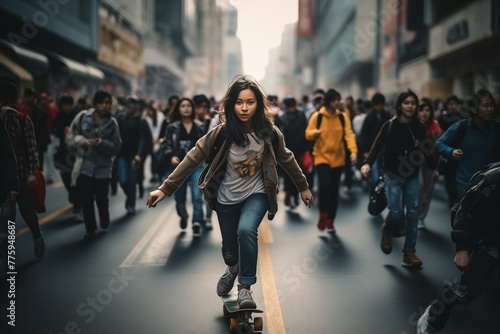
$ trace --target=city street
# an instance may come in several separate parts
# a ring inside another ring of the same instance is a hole
[[[225,267],[220,251],[220,236],[215,213],[213,217],[214,230],[204,232],[200,240],[193,240],[190,224],[184,233],[180,228],[173,198],[168,198],[156,208],[147,209],[146,198],[138,199],[136,216],[126,216],[123,191],[110,198],[111,225],[107,231],[99,230],[96,240],[83,241],[84,224],[74,222],[65,191],[60,182],[47,187],[47,213],[40,216],[47,246],[45,256],[39,260],[34,257],[32,237],[21,217],[16,218],[16,274],[12,285],[2,278],[1,286],[2,316],[0,333],[176,333],[199,333],[212,334],[229,333],[229,320],[223,316],[221,299],[215,293],[216,284]],[[253,288],[253,296],[259,308],[263,309],[264,333],[277,334],[334,333],[347,334],[370,333],[389,334],[415,333],[417,319],[444,283],[456,279],[459,274],[453,263],[454,247],[449,237],[450,225],[444,187],[441,180],[437,185],[427,222],[427,229],[419,234],[417,253],[424,263],[422,270],[408,269],[401,266],[403,238],[393,239],[394,251],[389,255],[382,254],[379,245],[381,217],[371,217],[367,211],[367,194],[357,185],[349,195],[342,192],[335,234],[320,233],[316,228],[318,208],[307,209],[303,204],[293,210],[287,209],[280,201],[280,209],[273,221],[264,220],[260,228],[258,282]],[[467,307],[455,307],[444,333],[498,333],[500,326],[500,276],[496,273],[476,300]],[[12,300],[16,303],[14,312],[7,310]],[[8,325],[12,320],[15,314],[15,327]],[[14,288],[16,296],[7,298]]]

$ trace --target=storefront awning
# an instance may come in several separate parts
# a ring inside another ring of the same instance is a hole
[[[51,71],[53,71],[64,75],[73,76],[86,80],[93,80],[100,81],[104,80],[104,73],[98,69],[90,65],[81,63],[71,59],[62,56],[49,51],[43,51],[49,58]]]
[[[144,61],[146,66],[150,68],[162,68],[174,76],[180,79],[184,77],[184,72],[175,62],[161,54],[158,50],[148,47],[144,48]]]
[[[49,67],[49,63],[48,58],[44,55],[34,51],[21,47],[0,39],[0,50],[3,50],[11,60],[13,60],[17,63],[22,66],[31,73],[36,76],[41,75],[47,73]]]
[[[20,65],[11,59],[1,50],[0,51],[0,65],[3,65],[9,71],[13,74],[21,81],[28,84],[32,84],[33,82],[33,76],[25,69]]]

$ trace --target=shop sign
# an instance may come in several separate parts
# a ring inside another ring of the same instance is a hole
[[[469,24],[467,20],[463,19],[453,24],[448,28],[446,37],[446,41],[448,45],[451,45],[460,41],[468,38],[469,36]]]

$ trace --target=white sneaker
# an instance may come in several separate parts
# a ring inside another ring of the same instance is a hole
[[[421,230],[426,229],[425,221],[423,219],[419,219],[418,222],[418,229]]]
[[[197,239],[201,237],[201,224],[198,222],[194,222],[192,227],[193,231],[193,238],[195,238]]]
[[[430,307],[429,305],[419,319],[417,323],[417,334],[427,334],[436,333],[436,331],[430,327],[429,322],[428,324]]]

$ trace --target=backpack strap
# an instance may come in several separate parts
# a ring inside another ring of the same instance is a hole
[[[453,143],[453,148],[456,148],[461,145],[466,136],[468,123],[468,118],[457,121],[459,122],[459,123],[457,131],[457,137],[456,137],[454,142]]]
[[[321,125],[323,114],[318,111],[317,114],[318,112],[317,121],[316,128],[319,129]]]
[[[225,133],[225,125],[224,125],[219,132],[215,140],[213,148],[209,156],[206,160],[207,164],[210,164],[220,150],[226,138]]]

